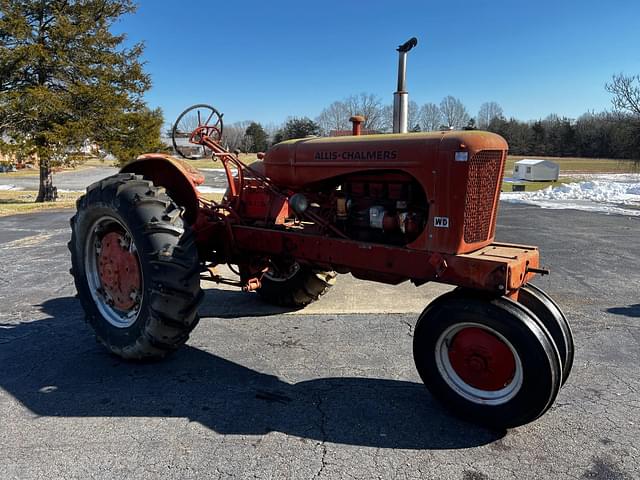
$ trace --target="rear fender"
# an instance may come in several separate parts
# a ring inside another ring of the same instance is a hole
[[[196,187],[204,182],[204,177],[200,172],[185,161],[161,153],[143,154],[122,168],[120,172],[138,174],[151,181],[157,186],[164,187],[171,198],[185,210],[184,219],[192,225],[196,220],[199,206],[199,194]]]

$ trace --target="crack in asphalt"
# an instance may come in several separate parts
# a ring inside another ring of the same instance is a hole
[[[322,450],[321,460],[321,464],[320,468],[313,478],[320,478],[320,477],[326,466],[327,447],[326,444],[327,437],[326,428],[326,413],[322,407],[322,395],[318,395],[318,400],[316,404],[316,408],[320,414],[320,423],[321,443],[320,443]]]

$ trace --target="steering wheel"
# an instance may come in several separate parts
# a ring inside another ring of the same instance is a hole
[[[200,142],[205,135],[217,143],[221,140],[223,131],[223,122],[222,118],[223,114],[219,113],[214,107],[204,104],[198,104],[190,107],[179,115],[172,129],[172,143],[175,150],[180,156],[186,159],[196,159],[210,156],[213,152]]]

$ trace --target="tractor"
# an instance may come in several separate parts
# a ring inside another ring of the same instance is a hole
[[[113,354],[132,361],[163,358],[183,345],[198,322],[198,305],[202,298],[201,280],[232,284],[267,302],[296,309],[317,301],[344,274],[386,284],[440,282],[457,287],[431,302],[419,316],[414,330],[413,353],[417,371],[430,393],[456,414],[478,424],[501,429],[519,426],[535,420],[550,408],[570,372],[574,353],[572,331],[562,310],[544,291],[530,283],[536,275],[549,273],[540,264],[538,247],[495,242],[495,231],[501,183],[508,149],[505,139],[495,134],[476,130],[406,133],[405,55],[416,43],[414,39],[400,46],[399,77],[394,107],[394,133],[362,135],[362,117],[354,116],[352,136],[295,139],[277,143],[250,165],[224,146],[222,113],[208,105],[193,105],[178,117],[172,132],[175,151],[186,159],[207,156],[223,164],[229,189],[220,201],[205,200],[197,190],[205,177],[185,160],[162,154],[145,154],[125,165],[118,174],[91,185],[77,203],[77,211],[71,220],[72,237],[69,245],[77,294],[99,341]],[[214,267],[227,264],[238,277],[224,278]]]

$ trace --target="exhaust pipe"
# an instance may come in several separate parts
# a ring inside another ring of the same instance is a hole
[[[393,133],[407,133],[408,129],[408,93],[406,90],[406,61],[408,52],[417,45],[417,38],[413,37],[396,49],[399,53],[398,78],[397,90],[394,94],[393,119]]]

